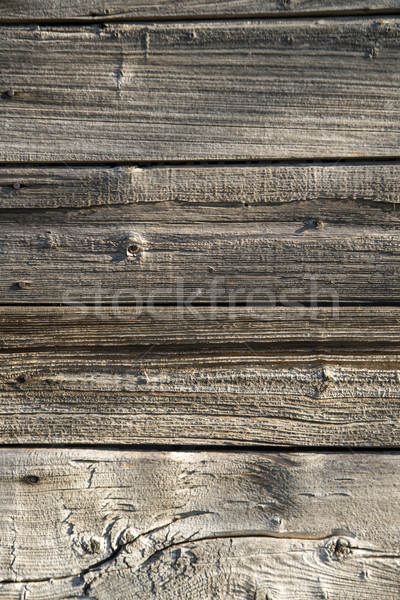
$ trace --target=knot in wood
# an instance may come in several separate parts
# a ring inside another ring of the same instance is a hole
[[[351,546],[349,541],[343,538],[339,538],[333,542],[331,550],[332,550],[332,557],[337,560],[341,560],[348,556],[351,552]]]
[[[39,483],[40,478],[36,475],[31,474],[27,475],[22,478],[22,482],[29,485],[35,485],[38,483]]]

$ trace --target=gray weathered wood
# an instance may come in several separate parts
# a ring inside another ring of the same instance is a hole
[[[40,161],[53,162],[303,158],[356,157],[396,157],[399,146],[398,112],[400,73],[399,19],[389,17],[384,19],[366,18],[306,20],[300,19],[179,24],[107,25],[104,29],[95,27],[4,27],[0,29],[0,55],[1,125],[0,161]]]
[[[400,12],[392,0],[376,1],[368,7],[358,0],[276,0],[107,2],[3,1],[0,12],[0,60],[0,322],[0,600],[212,600],[313,600],[400,600],[400,454],[393,452],[253,453],[249,446],[400,448],[400,307],[364,305],[400,301],[399,188],[399,95],[400,21],[395,18],[319,18],[367,10]],[[166,23],[45,26],[45,22],[65,21],[267,17],[282,14],[296,19]],[[109,451],[107,445],[243,446],[248,452]],[[20,445],[101,445],[103,450],[24,448]],[[291,160],[332,159],[331,164],[267,164],[267,159]],[[327,302],[339,303],[334,308],[293,308],[288,301]],[[174,161],[214,161],[229,160],[232,166],[198,165],[167,166]],[[33,168],[27,164],[39,161],[63,166]],[[75,167],[91,162],[121,165]],[[248,159],[263,159],[265,164],[244,165]],[[137,300],[146,307],[120,306]],[[150,161],[164,162],[164,166],[144,167]],[[265,300],[284,305],[266,308]],[[95,303],[90,309],[74,301]]]
[[[211,352],[198,347],[184,352],[154,348],[139,350],[89,353],[83,350],[9,354],[0,358],[0,444],[84,444],[89,445],[174,444],[345,447],[399,447],[400,427],[400,357],[396,354],[377,355],[361,353],[298,352],[288,349],[272,355],[259,348],[234,349],[232,344],[230,350]]]
[[[362,227],[328,224],[323,228],[307,227],[307,220],[294,223],[252,223],[226,224],[198,223],[184,226],[161,223],[143,226],[127,222],[123,225],[74,226],[0,225],[0,302],[12,304],[89,302],[153,304],[186,302],[207,304],[244,302],[250,304],[255,301],[278,303],[293,301],[326,301],[331,302],[396,301],[400,300],[400,244],[396,227]]]
[[[375,0],[367,2],[363,0],[226,0],[213,1],[205,0],[101,0],[69,0],[65,2],[58,0],[2,0],[0,7],[0,22],[58,22],[63,20],[80,22],[91,21],[126,20],[199,17],[208,18],[272,16],[280,16],[306,14],[304,15],[348,13],[395,12],[400,8],[395,0]]]
[[[133,221],[158,220],[180,223],[197,215],[199,220],[209,219],[216,214],[220,220],[265,220],[268,215],[263,208],[269,204],[272,216],[274,204],[282,217],[296,219],[314,216],[322,220],[326,217],[346,217],[357,224],[369,223],[371,218],[386,224],[389,217],[397,224],[398,216],[394,205],[388,216],[390,205],[400,204],[400,166],[398,162],[354,164],[339,162],[323,164],[264,165],[260,164],[230,166],[226,165],[141,167],[136,166],[104,167],[0,167],[0,209],[21,209],[88,208],[102,205],[112,207],[112,212],[83,212],[82,222],[102,219],[105,214],[114,221],[124,221],[130,217]],[[27,220],[40,222],[47,214],[30,212]],[[141,210],[116,209],[117,205],[135,205],[142,204]],[[76,213],[63,213],[63,222],[69,220],[69,214],[73,214],[73,222],[79,220]],[[373,203],[387,203],[387,207],[374,207]],[[11,215],[15,221],[22,221],[21,215]],[[230,209],[217,212],[219,205]],[[251,212],[238,208],[249,205]],[[328,200],[341,201],[339,213],[338,204]],[[314,207],[317,212],[304,214]],[[210,204],[213,210],[204,212]],[[145,204],[151,205],[146,211]]]
[[[400,167],[395,163],[370,165],[318,165],[134,168],[4,168],[0,170],[0,206],[8,210],[0,213],[0,254],[6,259],[0,262],[0,301],[4,303],[57,303],[77,300],[111,302],[177,303],[181,297],[204,303],[304,300],[311,302],[316,295],[321,300],[348,302],[398,300],[400,296],[399,278],[400,256],[397,232],[400,225],[400,214],[396,209],[400,197],[399,184]],[[127,251],[136,242],[142,251],[133,255]]]
[[[337,347],[360,345],[366,348],[387,344],[394,345],[400,343],[400,308],[395,306],[383,307],[328,307],[324,308],[251,306],[234,308],[222,307],[182,306],[145,308],[141,311],[135,307],[118,307],[106,308],[81,305],[53,307],[0,307],[0,350],[60,348],[160,346],[189,346],[194,344],[213,345],[264,344],[273,344],[272,349],[284,343],[293,343],[304,346]]]
[[[2,543],[0,549],[0,599],[54,600],[89,598],[93,600],[174,599],[202,600],[210,598],[308,600],[318,598],[366,600],[373,598],[398,599],[400,595],[399,513],[400,509],[399,454],[297,453],[288,454],[176,452],[171,453],[71,450],[19,450],[0,452],[0,494]]]

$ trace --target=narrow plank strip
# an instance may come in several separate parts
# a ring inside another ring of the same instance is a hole
[[[130,25],[107,25],[104,29],[95,27],[3,27],[0,31],[0,57],[1,124],[0,160],[54,162],[243,159],[358,157],[398,157],[399,137],[399,19],[356,18],[352,19],[288,20],[252,22]]]
[[[314,599],[316,594],[334,599],[366,600],[376,596],[391,600],[399,599],[399,476],[400,454],[323,454],[186,453],[124,452],[73,450],[19,450],[0,451],[0,485],[2,540],[0,559],[0,599],[16,600],[27,595],[32,600],[75,598],[158,598],[162,599],[186,597],[190,600],[201,600],[217,595],[242,600],[249,598]]]
[[[253,306],[231,309],[224,307],[179,306],[175,307],[155,307],[140,314],[134,307],[103,308],[83,306],[56,307],[0,307],[0,350],[88,347],[143,346],[161,345],[224,344],[272,344],[277,345],[285,343],[330,345],[358,345],[398,344],[400,340],[400,308],[392,306],[386,307],[354,307],[324,308],[274,307]]]
[[[300,217],[299,203],[304,213],[307,209],[305,202],[315,202],[315,216],[322,219],[336,204],[322,201],[329,200],[343,201],[340,207],[341,214],[357,202],[356,207],[359,213],[357,225],[367,221],[370,213],[374,215],[372,203],[400,204],[400,164],[396,162],[356,164],[345,164],[336,162],[327,164],[279,165],[242,165],[139,167],[11,167],[0,167],[0,209],[30,209],[87,208],[102,206],[113,206],[113,220],[153,220],[158,218],[163,222],[167,216],[170,222],[182,222],[192,207],[201,221],[208,204],[214,208],[208,214],[214,216],[219,205],[230,207],[230,211],[221,212],[225,220],[230,218],[230,212],[239,206],[248,205],[254,209],[259,205],[278,205],[284,216],[285,204],[291,204],[289,209],[295,220]],[[144,213],[145,209],[119,212],[114,208],[118,205],[131,205],[150,204],[149,213]],[[99,211],[91,212],[86,211],[83,219],[87,222],[108,213]],[[265,220],[268,215],[265,211],[261,215],[250,211],[249,220]],[[382,221],[389,207],[376,213],[376,218]],[[397,216],[394,206],[390,216],[396,220]],[[64,214],[62,219],[67,220],[70,213]],[[357,218],[354,209],[350,218]],[[241,211],[242,221],[247,211]],[[30,219],[35,219],[35,213],[30,213]],[[43,212],[38,217],[43,220]],[[170,205],[172,210],[165,212]],[[179,210],[184,205],[185,211]]]
[[[292,0],[288,1],[270,0],[224,0],[220,1],[198,0],[150,0],[146,2],[138,0],[109,0],[101,2],[92,0],[70,0],[66,2],[54,0],[3,0],[0,6],[0,22],[59,22],[63,20],[80,22],[95,21],[179,18],[203,17],[208,18],[245,17],[310,14],[314,15],[332,13],[382,12],[398,10],[398,6],[395,0],[375,0],[367,3],[363,0]]]
[[[396,355],[369,355],[365,353],[336,355],[325,352],[304,353],[286,350],[274,356],[250,345],[240,352],[193,350],[183,352],[153,348],[126,352],[53,352],[9,354],[0,358],[0,444],[117,444],[121,445],[144,444],[295,446],[398,448],[400,431],[400,357]]]

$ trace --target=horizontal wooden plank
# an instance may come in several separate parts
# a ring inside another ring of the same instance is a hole
[[[377,12],[396,11],[399,7],[395,0],[374,0],[367,3],[363,0],[292,0],[288,1],[266,0],[222,0],[218,1],[202,0],[142,0],[109,0],[101,2],[93,0],[70,0],[66,3],[55,0],[2,0],[0,7],[0,22],[58,22],[63,20],[80,22],[93,21],[180,18],[200,17],[207,18],[245,17],[310,14],[310,15],[337,13]]]
[[[400,245],[395,228],[378,232],[367,227],[343,227],[307,228],[304,223],[288,224],[264,224],[256,223],[215,225],[202,223],[190,226],[159,224],[142,228],[134,224],[80,227],[60,226],[47,229],[43,226],[11,227],[0,224],[0,254],[3,258],[0,268],[0,302],[14,304],[38,303],[43,304],[81,302],[123,303],[136,302],[138,307],[164,303],[199,303],[203,304],[269,302],[280,304],[297,301],[316,302],[331,302],[398,301],[400,297],[400,282],[397,277],[400,267]]]
[[[71,301],[159,304],[187,301],[206,304],[268,302],[306,301],[351,302],[400,300],[398,275],[400,256],[397,231],[400,225],[398,210],[400,167],[397,163],[359,165],[267,165],[213,167],[99,168],[4,168],[0,170],[0,206],[7,210],[0,213],[0,254],[6,259],[0,262],[0,303],[67,303]]]
[[[2,450],[0,454],[0,486],[2,543],[0,553],[0,598],[10,600],[27,597],[31,600],[76,598],[165,599],[185,597],[192,600],[223,596],[240,600],[249,598],[310,599],[327,596],[332,599],[366,600],[377,597],[393,600],[399,598],[399,513],[400,505],[399,480],[400,454],[299,453],[287,454],[184,452],[169,453],[73,450]]]
[[[268,217],[264,205],[276,205],[287,220],[290,213],[297,220],[312,206],[316,212],[309,214],[322,220],[326,216],[344,217],[351,208],[348,219],[360,224],[369,222],[369,215],[383,223],[390,207],[375,207],[370,203],[400,204],[400,164],[396,162],[371,162],[363,164],[337,162],[316,164],[282,164],[220,165],[129,167],[0,167],[0,209],[28,209],[85,208],[101,206],[112,206],[112,214],[105,211],[85,211],[83,221],[106,219],[123,222],[128,218],[137,221],[156,220],[180,223],[197,215],[200,221],[216,215],[219,220],[246,220],[247,210],[237,211],[238,207],[249,205],[252,210],[247,220],[264,220]],[[139,209],[116,211],[116,205],[144,205]],[[41,221],[47,214],[30,212],[29,221]],[[78,216],[74,213],[62,213],[63,221],[78,221]],[[335,209],[338,204],[324,202],[328,200],[341,201],[340,212]],[[394,206],[389,218],[398,219]],[[230,210],[216,212],[220,204]],[[203,214],[209,204],[213,210]],[[146,213],[145,204],[152,204]],[[265,211],[260,213],[254,211],[258,208]],[[307,206],[306,201],[315,203]]]
[[[184,351],[150,348],[139,350],[89,353],[84,351],[21,352],[0,357],[0,444],[80,444],[93,445],[110,444],[201,445],[359,447],[398,448],[400,429],[400,358],[397,354],[375,355],[364,352],[352,353],[307,352],[287,349],[271,354],[271,350],[250,345],[239,350],[232,347],[223,351],[198,348]]]
[[[0,55],[1,124],[0,161],[36,161],[55,162],[313,158],[346,157],[398,157],[399,137],[399,94],[400,22],[395,16],[383,19],[357,18],[309,20],[305,19],[130,25],[109,24],[104,27],[4,27],[0,29]]]
[[[186,345],[201,344],[205,345],[238,344],[272,344],[276,347],[283,343],[330,345],[328,346],[398,344],[400,340],[400,308],[395,306],[383,307],[363,307],[315,308],[250,306],[231,309],[227,307],[204,307],[198,306],[156,307],[139,313],[134,307],[105,308],[81,306],[60,307],[0,307],[0,350],[29,348],[33,349],[87,347],[100,347],[109,348],[119,346]]]

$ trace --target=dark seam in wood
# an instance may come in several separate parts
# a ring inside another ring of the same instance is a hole
[[[111,16],[103,15],[96,17],[78,17],[65,19],[59,18],[53,20],[49,18],[39,19],[35,18],[29,19],[0,19],[0,27],[11,27],[28,25],[73,27],[78,25],[97,26],[108,23],[114,25],[152,23],[156,24],[177,23],[189,24],[194,23],[219,23],[223,22],[271,20],[287,20],[325,18],[358,17],[389,17],[399,15],[400,9],[396,8],[388,9],[368,9],[321,10],[293,12],[289,13],[284,11],[276,12],[246,13],[213,15],[206,13],[202,15],[162,16],[156,13],[152,16],[135,17],[131,18],[118,15]]]

